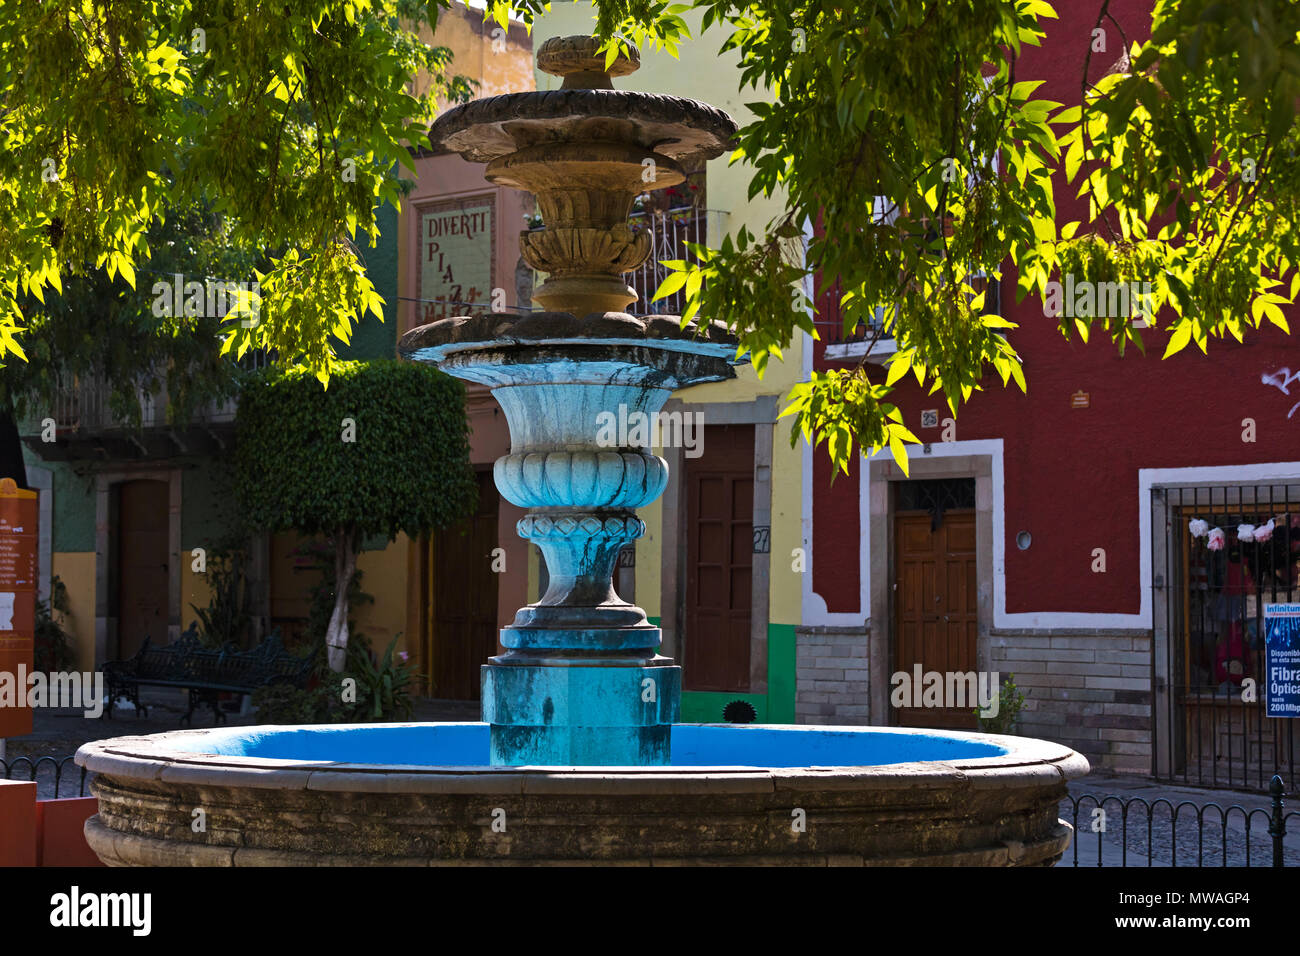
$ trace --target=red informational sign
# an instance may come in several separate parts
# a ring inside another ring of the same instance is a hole
[[[34,639],[38,557],[38,492],[19,489],[12,478],[0,479],[0,676],[0,681],[17,682],[19,673],[30,674],[34,665]],[[26,705],[27,686],[24,680],[21,686],[13,686],[17,699],[23,706],[0,706],[0,738],[29,735],[33,728],[33,712]]]

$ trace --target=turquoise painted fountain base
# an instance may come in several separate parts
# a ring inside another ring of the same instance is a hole
[[[519,658],[505,655],[482,667],[483,720],[490,725],[490,763],[496,766],[547,765],[592,766],[668,766],[671,756],[670,726],[679,719],[680,669],[664,656],[638,661],[583,660],[571,658]]]

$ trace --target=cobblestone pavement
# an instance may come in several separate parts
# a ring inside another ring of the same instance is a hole
[[[1078,804],[1077,821],[1071,800],[1062,800],[1059,817],[1076,827],[1075,841],[1057,865],[1070,867],[1081,866],[1102,867],[1184,867],[1207,866],[1267,866],[1272,864],[1272,839],[1268,832],[1271,803],[1267,794],[1173,786],[1138,777],[1095,773],[1070,783],[1069,792]],[[1283,842],[1283,859],[1285,866],[1300,866],[1300,794],[1284,800],[1287,832]],[[1105,812],[1104,820],[1093,814],[1100,801]],[[1147,809],[1140,800],[1151,806],[1149,838]],[[1176,814],[1177,826],[1176,858],[1173,821]],[[1099,826],[1104,822],[1104,832],[1094,832],[1094,820]],[[1121,801],[1128,803],[1127,814]]]
[[[138,716],[131,710],[116,709],[113,718],[85,718],[81,709],[46,708],[35,710],[33,734],[6,740],[4,757],[9,779],[30,780],[34,772],[40,798],[75,797],[90,792],[80,770],[70,758],[83,743],[113,737],[159,733],[184,728],[179,719],[187,709],[185,692],[154,688],[141,691],[148,716]],[[433,722],[479,720],[479,703],[415,699],[412,720]],[[256,713],[228,713],[225,726],[251,725],[257,722]],[[197,728],[213,726],[212,712],[202,709],[195,712],[193,726]],[[5,776],[5,767],[0,765],[0,777]]]

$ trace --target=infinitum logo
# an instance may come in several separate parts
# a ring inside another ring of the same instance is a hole
[[[55,927],[130,927],[135,936],[149,936],[151,929],[151,893],[82,893],[75,884],[68,893],[58,893],[51,897],[50,924]]]

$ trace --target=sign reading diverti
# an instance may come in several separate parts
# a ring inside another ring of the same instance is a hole
[[[1300,717],[1300,604],[1279,604],[1265,604],[1265,713],[1268,718]]]
[[[442,201],[419,207],[420,245],[419,277],[420,325],[446,317],[485,313],[505,304],[492,302],[495,285],[494,255],[495,205],[491,195]]]

